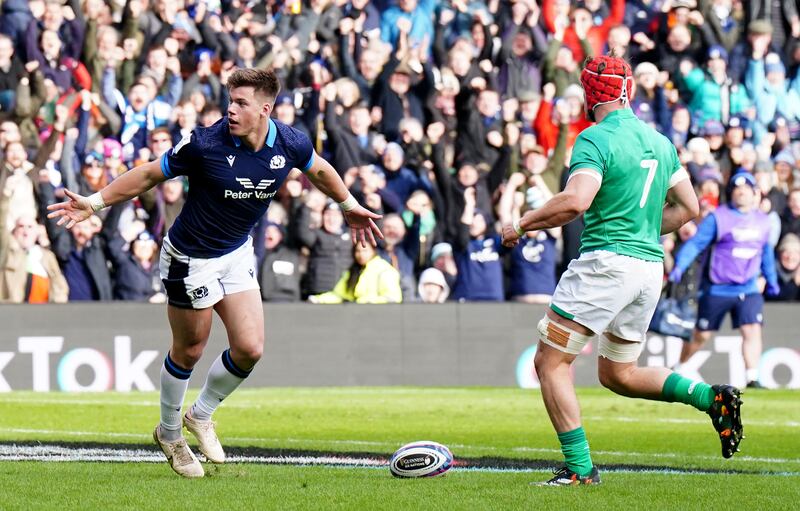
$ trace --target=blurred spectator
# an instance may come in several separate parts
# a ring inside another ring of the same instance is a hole
[[[680,66],[680,74],[687,90],[690,94],[689,108],[693,118],[701,127],[707,120],[715,120],[727,123],[731,116],[741,112],[750,106],[750,102],[744,88],[729,79],[726,71],[728,55],[726,50],[720,46],[713,46],[708,50],[706,68],[694,67],[686,61],[682,62]]]
[[[454,256],[452,247],[449,243],[441,242],[433,246],[431,253],[431,264],[443,274],[446,283],[449,289],[452,289],[455,285],[458,271]]]
[[[266,302],[295,302],[300,300],[300,285],[301,277],[299,253],[285,244],[285,230],[283,226],[268,221],[266,225],[264,242],[266,250],[263,260],[259,263],[259,278],[262,300]]]
[[[781,237],[784,237],[788,233],[792,233],[800,236],[800,188],[795,188],[789,191],[786,207],[781,217]]]
[[[381,39],[396,48],[400,41],[402,35],[407,35],[408,39],[407,43],[411,48],[420,47],[427,52],[427,47],[434,39],[434,28],[431,20],[436,4],[433,0],[399,0],[396,5],[390,7],[382,14],[380,31]]]
[[[464,192],[465,205],[461,216],[459,229],[454,250],[458,271],[456,282],[453,292],[453,299],[460,301],[504,301],[503,267],[501,256],[507,251],[502,245],[499,235],[494,231],[486,214],[476,209],[476,188],[467,188]]]
[[[426,174],[422,174],[410,169],[404,165],[405,154],[401,146],[394,142],[390,142],[385,149],[382,158],[382,169],[386,178],[386,187],[394,193],[399,201],[404,204],[408,197],[416,190],[422,190],[429,194],[433,193],[431,184]]]
[[[581,3],[571,10],[562,10],[561,5],[570,3],[563,0],[543,0],[542,7],[544,22],[550,31],[557,34],[562,30],[564,43],[572,50],[576,57],[575,61],[582,62],[586,55],[582,47],[581,40],[586,40],[591,48],[591,54],[597,55],[601,54],[611,28],[622,23],[625,12],[625,0],[610,0],[610,13],[598,24],[594,24],[592,12],[586,7],[588,3]]]
[[[783,237],[777,248],[777,270],[780,293],[773,297],[768,297],[768,299],[779,301],[796,301],[800,300],[800,237],[794,234],[790,233]]]
[[[784,46],[784,42],[791,37],[796,38],[800,37],[800,19],[798,16],[797,6],[795,2],[788,1],[776,2],[769,0],[751,0],[745,3],[747,10],[747,20],[763,20],[773,27],[772,37],[775,45],[780,48]]]
[[[782,214],[786,207],[789,192],[795,187],[794,171],[795,171],[796,160],[789,151],[781,151],[775,157],[773,161],[775,179],[773,189],[768,193],[774,210]]]
[[[583,100],[583,91],[579,85],[573,84],[565,89],[561,98],[554,99],[555,87],[551,84],[545,84],[544,93],[533,128],[537,131],[537,140],[546,153],[555,148],[560,124],[563,123],[568,124],[569,129],[567,141],[568,146],[572,146],[580,132],[592,124],[584,115]]]
[[[9,232],[4,225],[0,227],[0,302],[23,303],[66,303],[68,295],[68,287],[54,254],[45,246],[49,242],[43,229],[35,220],[34,216],[25,214],[17,216],[13,230]],[[4,198],[0,198],[0,212],[9,206]]]
[[[741,37],[743,28],[741,24],[742,20],[741,5],[737,2],[735,3],[731,0],[714,0],[706,3],[705,11],[703,13],[705,23],[700,26],[703,36],[704,41],[708,46],[719,45],[731,52]]]
[[[13,110],[15,102],[15,92],[17,85],[23,76],[28,75],[22,62],[16,54],[13,42],[10,37],[0,33],[0,111],[6,112]]]
[[[800,122],[800,95],[797,90],[791,88],[789,83],[786,79],[785,67],[778,54],[770,53],[765,56],[763,60],[751,59],[746,70],[745,83],[752,97],[756,112],[755,122],[753,128],[753,139],[756,144],[760,143],[770,123],[780,114],[788,123],[796,125]]]
[[[344,272],[332,291],[309,296],[309,302],[328,304],[345,302],[352,302],[365,304],[400,303],[402,299],[402,292],[400,286],[400,275],[392,266],[379,256],[372,244],[354,244],[352,249],[353,263],[348,270]]]
[[[669,74],[660,72],[656,66],[649,62],[642,62],[636,66],[634,73],[637,86],[637,91],[631,103],[632,108],[639,119],[655,128],[662,133],[668,133],[671,122],[671,114],[663,87]]]
[[[301,246],[310,250],[306,279],[304,284],[305,294],[312,295],[320,294],[333,289],[342,274],[352,263],[351,241],[349,233],[345,231],[344,218],[338,206],[334,202],[325,206],[321,216],[321,224],[317,227],[311,227],[311,211],[309,205],[296,198],[292,220],[293,235]],[[309,198],[317,196],[309,194]]]
[[[447,299],[450,293],[450,288],[446,281],[444,274],[439,270],[435,268],[428,268],[421,273],[419,281],[418,290],[420,298],[423,303],[444,303]]]
[[[350,107],[344,116],[345,122],[344,126],[336,109],[336,88],[331,84],[324,88],[322,94],[326,101],[325,113],[324,118],[326,131],[330,139],[332,155],[332,164],[341,173],[345,173],[351,169],[376,162],[378,158],[375,146],[376,133],[371,128],[370,112],[367,103],[358,103]]]
[[[142,231],[125,247],[125,241],[118,236],[112,239],[109,245],[109,252],[115,269],[114,280],[115,284],[114,291],[114,299],[155,303],[165,303],[166,299],[158,268],[159,249],[155,239],[148,231]],[[109,214],[107,221],[113,215]]]
[[[417,287],[415,273],[415,264],[419,257],[420,246],[419,239],[420,221],[419,217],[412,218],[412,226],[408,230],[400,214],[390,213],[383,218],[381,226],[384,237],[383,243],[378,253],[400,273],[400,284],[404,301],[409,302],[414,301]]]
[[[735,82],[742,83],[744,82],[746,70],[750,60],[761,60],[769,53],[781,53],[781,50],[772,42],[773,30],[773,26],[769,21],[762,19],[754,19],[747,25],[747,36],[746,40],[741,41],[732,49],[730,57],[730,76]]]
[[[542,304],[548,303],[556,286],[556,263],[557,257],[556,240],[561,237],[561,228],[544,231],[529,231],[511,251],[510,258],[510,277],[508,295],[513,301]],[[523,172],[517,172],[510,175],[499,205],[501,222],[506,223],[519,218],[524,212],[542,207],[553,195],[544,182],[540,174],[534,173],[527,177]],[[524,187],[524,191],[517,191],[520,187]]]
[[[47,219],[47,231],[52,244],[52,249],[57,257],[69,287],[69,301],[107,301],[113,299],[113,285],[110,272],[111,264],[108,255],[108,245],[115,237],[120,236],[116,232],[116,221],[112,221],[105,225],[96,215],[88,220],[77,224],[69,230],[56,226],[56,220]],[[52,185],[43,185],[42,189],[45,206],[56,202]],[[121,214],[121,207],[112,207],[107,216],[117,215]]]
[[[182,177],[177,177],[163,182],[160,186],[162,196],[164,211],[164,232],[170,229],[178,214],[182,208],[185,201],[184,190],[185,185]]]

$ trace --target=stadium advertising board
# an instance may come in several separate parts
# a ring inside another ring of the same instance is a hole
[[[280,386],[412,385],[461,386],[472,385],[538,387],[532,363],[535,352],[535,326],[544,311],[543,307],[505,304],[486,304],[317,306],[306,304],[265,304],[267,345],[264,357],[246,384],[253,387]],[[54,391],[149,391],[157,388],[160,366],[171,341],[164,306],[110,303],[88,305],[34,306],[0,306],[0,393],[15,390]],[[760,368],[762,381],[766,386],[800,388],[800,337],[795,326],[796,305],[770,305],[765,309],[764,352]],[[686,365],[690,376],[712,382],[726,381],[744,385],[744,365],[739,334],[726,329]],[[639,364],[653,366],[673,365],[677,360],[682,341],[654,335],[649,337]],[[595,343],[591,343],[573,366],[577,385],[597,385]],[[225,344],[225,332],[220,322],[215,320],[207,351],[197,368],[202,375]],[[203,378],[192,378],[191,386],[200,386]]]

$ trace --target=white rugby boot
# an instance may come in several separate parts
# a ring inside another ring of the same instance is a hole
[[[171,468],[178,474],[187,478],[200,478],[204,476],[204,469],[187,444],[185,438],[181,437],[174,441],[168,441],[162,440],[159,436],[159,426],[156,426],[153,435],[154,440],[164,453]]]
[[[192,418],[188,410],[183,417],[183,424],[195,437],[198,440],[200,452],[204,454],[208,461],[217,464],[222,464],[225,460],[225,453],[217,436],[215,429],[216,423],[210,420],[206,421],[202,421]]]

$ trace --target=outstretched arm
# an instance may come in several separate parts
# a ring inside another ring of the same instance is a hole
[[[314,153],[312,166],[306,171],[306,175],[312,183],[317,188],[339,204],[343,211],[344,216],[351,229],[351,235],[354,243],[361,242],[364,246],[368,241],[377,247],[376,236],[383,240],[383,235],[373,220],[381,219],[381,215],[376,214],[369,211],[358,203],[350,193],[336,170],[323,158]]]
[[[518,222],[504,223],[502,231],[504,246],[513,247],[518,243],[521,236],[527,231],[547,229],[562,226],[570,222],[586,211],[590,206],[600,187],[601,182],[599,176],[595,170],[578,168],[572,174],[564,190],[554,196],[541,208],[526,212]],[[593,174],[597,174],[598,178],[594,178]]]
[[[139,166],[123,174],[101,190],[89,197],[85,197],[65,189],[65,192],[70,200],[48,206],[49,213],[47,217],[53,219],[58,218],[57,225],[67,224],[67,229],[88,218],[96,211],[115,204],[126,201],[140,194],[167,179],[161,169],[160,159]]]

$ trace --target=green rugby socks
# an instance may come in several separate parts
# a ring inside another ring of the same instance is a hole
[[[592,470],[593,464],[591,459],[589,445],[583,428],[579,427],[576,429],[562,433],[558,433],[558,437],[561,444],[561,449],[565,459],[567,467],[582,478],[590,475]]]
[[[679,402],[691,405],[701,411],[705,412],[710,408],[714,401],[715,393],[710,385],[702,382],[691,380],[673,372],[667,378],[662,389],[662,397],[664,401],[671,402]]]

